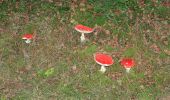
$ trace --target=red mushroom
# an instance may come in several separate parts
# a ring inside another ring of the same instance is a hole
[[[127,73],[129,73],[130,69],[135,65],[135,61],[133,59],[129,58],[125,58],[123,59],[122,59],[120,63],[121,63],[121,65],[125,68]]]
[[[84,35],[85,33],[89,33],[93,32],[93,29],[89,27],[79,24],[75,26],[75,30],[81,33],[82,33],[80,38],[82,43],[83,42],[85,41],[85,36]]]
[[[32,38],[33,38],[33,35],[31,34],[24,34],[22,37],[22,39],[24,39],[26,43],[30,43]]]
[[[101,53],[96,53],[94,56],[94,58],[97,64],[98,63],[100,66],[101,64],[101,68],[100,70],[103,74],[106,70],[105,66],[109,66],[113,64],[114,62],[111,56]]]

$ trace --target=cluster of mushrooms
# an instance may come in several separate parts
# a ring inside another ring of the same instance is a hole
[[[114,62],[114,61],[111,56],[106,54],[101,53],[98,53],[94,54],[94,59],[96,62],[97,63],[100,65],[101,65],[100,71],[103,73],[106,71],[106,66],[110,66],[115,63]],[[120,62],[121,65],[125,68],[127,73],[129,73],[130,69],[135,65],[135,61],[131,58],[123,58]]]
[[[101,68],[100,70],[103,74],[106,70],[106,66],[111,66],[114,62],[111,56],[106,54],[101,53],[97,53],[95,54],[94,55],[94,59],[96,62],[97,63],[100,65],[101,65]],[[80,24],[79,24],[75,26],[75,30],[76,30],[81,33],[81,38],[80,36],[81,42],[85,42],[85,35],[83,34],[91,33],[95,30],[94,29]],[[123,58],[120,62],[121,65],[125,68],[127,73],[129,73],[130,69],[135,65],[135,61],[131,58]]]
[[[114,62],[114,61],[111,56],[103,53],[98,53],[94,54],[94,59],[96,62],[97,63],[100,65],[101,65],[100,71],[103,73],[105,73],[106,69],[106,66],[110,66],[115,63]],[[92,33],[94,30],[95,29],[79,24],[74,27],[76,31],[80,32],[81,34],[81,38],[80,36],[81,42],[85,42],[86,38],[85,40],[85,34]],[[130,69],[135,65],[135,61],[131,58],[123,58],[120,62],[121,65],[125,68],[127,73],[129,73]],[[25,40],[25,43],[29,44],[33,38],[33,34],[32,34],[26,33],[28,34],[24,34],[22,37],[23,40]]]

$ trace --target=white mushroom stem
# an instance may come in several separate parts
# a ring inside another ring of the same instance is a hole
[[[85,37],[84,33],[82,33],[80,38],[82,43],[83,42],[85,41]]]
[[[101,66],[100,72],[105,73],[106,69],[106,67],[105,66]]]
[[[25,39],[27,40],[24,42],[29,43],[32,41],[30,39]]]
[[[129,73],[131,68],[126,68],[126,72]]]

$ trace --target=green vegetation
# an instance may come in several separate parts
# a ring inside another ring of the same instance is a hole
[[[3,100],[56,100],[113,100],[113,98],[117,100],[154,100],[164,98],[170,95],[170,68],[170,41],[169,34],[170,30],[169,26],[170,8],[167,6],[170,2],[163,0],[61,0],[57,1],[53,0],[1,0],[0,3],[0,80],[0,99]],[[103,74],[98,71],[100,67],[93,59],[93,54],[96,52],[103,52],[112,56],[115,62],[112,66],[108,67],[106,73]],[[95,32],[85,35],[88,41],[85,43],[80,43],[80,33],[74,30],[75,24],[82,24],[96,29]],[[131,69],[128,75],[118,61],[124,57],[130,57],[136,60],[135,66]],[[26,44],[21,38],[24,33],[32,33],[35,37],[30,44]]]

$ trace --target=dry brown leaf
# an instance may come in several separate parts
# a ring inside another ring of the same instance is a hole
[[[167,1],[166,3],[166,1],[161,4],[163,5],[161,6],[170,7],[170,2]]]
[[[168,36],[164,35],[162,37],[161,35],[161,40],[164,45],[168,45],[169,44],[168,41]]]
[[[143,0],[139,0],[139,4],[141,7],[145,6],[145,1]]]
[[[87,9],[90,10],[94,9],[93,8],[93,6],[89,5],[87,5]]]
[[[19,2],[16,2],[15,7],[17,10],[19,7]]]
[[[1,3],[5,0],[0,0],[0,4]]]
[[[27,23],[29,22],[29,18],[28,14],[25,13],[23,16],[24,18],[24,22]]]
[[[159,47],[158,47],[155,43],[151,45],[150,48],[153,52],[157,53],[161,53],[159,52],[161,51]]]
[[[115,10],[114,12],[116,15],[120,15],[121,13],[121,11],[120,10]]]

